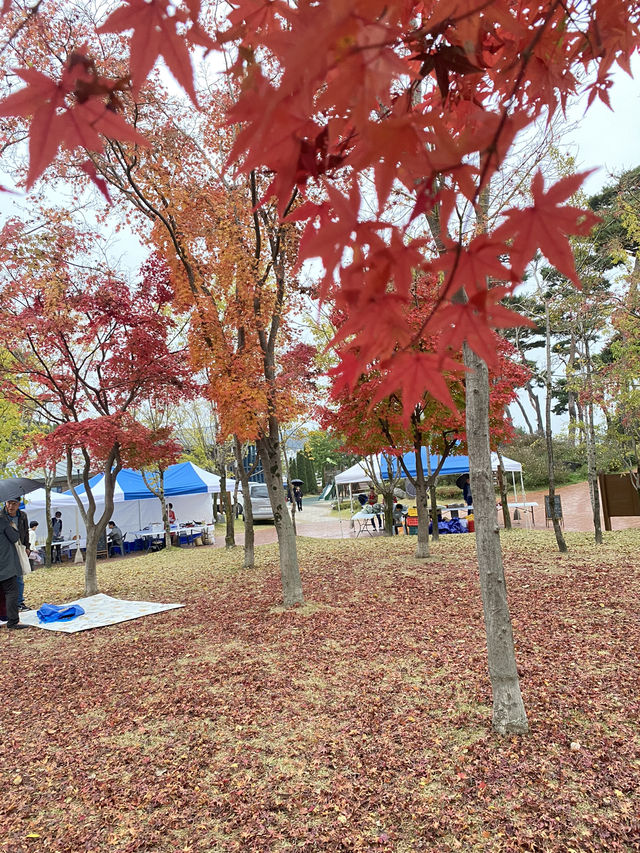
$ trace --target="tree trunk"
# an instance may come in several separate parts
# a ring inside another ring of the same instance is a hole
[[[159,499],[161,503],[162,520],[165,533],[165,548],[168,549],[172,547],[172,538],[168,509],[165,502],[164,483],[164,471],[161,471],[159,481]],[[177,541],[179,542],[179,534],[176,532]],[[124,556],[124,544],[123,542],[122,550]]]
[[[546,340],[546,402],[545,406],[546,428],[545,433],[547,453],[548,469],[550,514],[558,547],[561,553],[567,553],[567,546],[562,531],[560,523],[555,511],[555,479],[554,456],[551,423],[552,370],[551,361],[551,338],[548,299],[545,304]]]
[[[432,537],[435,542],[439,541],[438,514],[438,510],[436,488],[435,481],[429,487],[431,506]]]
[[[593,409],[593,386],[592,369],[589,342],[585,334],[585,353],[587,388],[588,393],[586,433],[587,443],[588,480],[593,516],[595,539],[596,544],[602,544],[603,540],[600,515],[600,504],[597,480],[597,472],[595,446],[595,435]]]
[[[466,430],[469,453],[480,583],[487,641],[488,663],[493,695],[493,727],[500,734],[528,732],[528,723],[519,684],[498,526],[496,521],[495,504],[489,437],[489,378],[486,364],[465,343],[464,350],[464,363],[469,370],[466,380]]]
[[[216,467],[219,472],[220,480],[220,497],[221,509],[224,505],[225,521],[225,548],[229,549],[235,547],[235,521],[233,507],[227,487],[226,482],[226,466],[223,459],[222,464],[218,464]]]
[[[428,491],[427,485],[425,479],[421,455],[421,444],[414,447],[415,451],[416,465],[416,480],[415,484],[416,492],[416,504],[418,516],[417,540],[416,544],[415,557],[419,559],[430,557],[429,540],[429,520],[430,516],[429,512]]]
[[[254,568],[255,564],[255,544],[253,518],[250,496],[249,475],[244,467],[242,455],[242,446],[237,436],[234,435],[233,443],[234,451],[239,478],[242,484],[243,500],[243,515],[245,527],[244,542],[244,568]],[[230,505],[226,513],[228,519],[232,509]],[[227,544],[227,539],[224,540],[227,547],[232,547]]]
[[[85,577],[85,596],[91,596],[97,594],[99,590],[97,576],[97,547],[100,536],[96,524],[91,524],[86,531]]]
[[[298,560],[296,540],[292,519],[286,504],[286,498],[282,480],[281,459],[278,422],[272,414],[269,419],[269,433],[258,440],[257,444],[269,493],[278,538],[283,601],[285,608],[304,603]]]
[[[81,451],[84,458],[83,475],[83,482],[87,503],[85,507],[73,484],[71,451],[67,450],[67,483],[76,501],[80,515],[85,525],[87,541],[86,546],[85,573],[85,596],[96,595],[99,591],[97,576],[97,545],[113,513],[114,503],[113,499],[117,475],[122,468],[119,444],[116,442],[106,460],[104,468],[104,511],[96,523],[95,519],[96,503],[89,481],[91,465],[91,460],[85,448]]]
[[[225,516],[225,549],[231,549],[236,546],[235,539],[235,523],[234,508],[230,493],[226,489],[222,496]],[[252,520],[252,534],[253,532],[253,518]]]
[[[291,516],[294,534],[297,535],[296,522],[296,514],[297,504],[294,495],[294,489],[292,481],[291,468],[286,452],[286,446],[282,438],[282,433],[280,432],[281,447],[283,451],[282,456],[284,463],[285,474],[287,482],[287,488],[291,498]],[[296,478],[302,479],[297,471],[298,466],[296,457]],[[286,502],[286,494],[285,496],[285,504]]]
[[[535,392],[530,381],[528,381],[525,386],[531,403],[535,412],[537,425],[536,430],[537,434],[542,436],[545,432],[543,422],[539,398]]]
[[[521,412],[526,424],[530,434],[534,436],[534,430],[527,413],[521,400],[516,396],[515,401],[519,408]]]
[[[502,456],[499,450],[497,452],[498,457],[497,478],[499,489],[504,527],[506,531],[512,529],[511,517],[509,512],[507,490],[505,484]]]
[[[47,483],[45,487],[45,508],[47,528],[47,535],[45,549],[45,568],[51,568],[52,564],[52,542],[53,534],[51,516],[51,486]]]
[[[567,394],[567,405],[569,421],[568,428],[568,439],[571,446],[575,448],[576,444],[576,429],[577,415],[576,400],[577,396],[574,390],[568,389]],[[576,356],[576,343],[574,334],[572,331],[570,342],[570,352],[567,367],[567,377],[572,377]]]

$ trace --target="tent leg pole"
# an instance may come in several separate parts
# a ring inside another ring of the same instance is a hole
[[[521,488],[523,503],[526,503],[526,494],[524,486],[522,470],[521,469],[520,474]],[[533,514],[533,507],[531,507],[531,510]],[[529,524],[527,524],[527,527],[529,527]],[[527,509],[525,506],[525,510]]]
[[[336,481],[334,479],[334,489],[336,494],[338,515],[340,527],[341,538],[344,538],[343,528],[341,515],[340,504],[340,498]]]

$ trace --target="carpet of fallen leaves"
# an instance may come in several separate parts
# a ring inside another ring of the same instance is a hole
[[[43,631],[0,632],[0,659],[2,664],[0,842],[1,853],[29,851],[200,851],[208,853],[291,851],[640,851],[640,605],[639,530],[609,534],[598,550],[584,534],[568,534],[569,556],[558,555],[550,534],[515,531],[503,539],[521,682],[532,730],[529,736],[501,738],[492,734],[483,624],[472,537],[445,537],[427,562],[414,559],[415,540],[408,537],[362,541],[299,540],[306,605],[288,612],[279,607],[279,572],[276,546],[258,547],[256,570],[241,569],[241,553],[202,548],[110,561],[100,567],[101,591],[124,598],[185,602],[186,608],[72,636]],[[62,602],[82,595],[82,567],[70,566],[34,573],[26,580],[29,603]]]

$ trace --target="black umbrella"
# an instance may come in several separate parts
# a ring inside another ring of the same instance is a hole
[[[297,485],[303,485],[304,481],[300,479],[292,479],[291,482],[292,484]]]
[[[19,498],[26,494],[44,486],[44,482],[22,477],[8,478],[0,481],[0,501],[4,501]]]
[[[469,476],[468,473],[464,473],[459,476],[455,482],[457,487],[462,490],[465,483],[468,476]]]

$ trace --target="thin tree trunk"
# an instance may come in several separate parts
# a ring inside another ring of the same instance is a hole
[[[523,404],[520,399],[516,395],[515,401],[519,408],[521,412],[526,424],[530,434],[534,436],[534,430]]]
[[[584,342],[585,346],[585,353],[587,388],[588,393],[586,430],[587,444],[588,480],[593,516],[595,540],[596,544],[602,544],[603,539],[600,515],[600,504],[597,480],[597,472],[595,446],[595,434],[593,410],[593,387],[592,368],[588,338],[585,334]]]
[[[499,488],[504,527],[508,530],[512,529],[511,517],[509,512],[507,491],[504,479],[504,472],[502,456],[498,448],[497,453],[498,457],[497,478]]]
[[[493,697],[492,727],[500,734],[528,732],[528,721],[519,685],[512,628],[509,612],[499,530],[496,517],[489,434],[489,377],[487,365],[465,342],[463,349],[465,366],[468,370],[466,381],[466,431],[473,499],[479,576],[487,644],[488,665]],[[483,190],[479,206],[479,223],[485,231],[489,186]],[[426,215],[439,251],[444,250],[439,222]],[[467,300],[464,291],[460,291],[452,300]]]
[[[250,494],[249,475],[244,467],[242,455],[242,446],[237,436],[235,434],[233,440],[234,453],[239,477],[242,484],[243,500],[243,515],[245,528],[244,541],[244,568],[254,568],[255,564],[255,545],[254,528]],[[227,512],[227,519],[229,516],[229,512],[234,512],[230,506]],[[235,547],[235,539],[233,545],[228,547]]]
[[[45,549],[45,568],[51,568],[52,564],[52,543],[53,533],[51,517],[51,486],[47,477],[45,480],[45,508],[47,527],[47,535]]]
[[[571,446],[575,448],[576,444],[576,427],[577,417],[576,398],[577,396],[575,390],[567,389],[567,405],[569,421],[568,428],[568,439]],[[569,359],[567,365],[567,385],[572,375],[575,363],[576,355],[576,349],[575,334],[571,332]]]
[[[276,417],[272,414],[269,419],[269,434],[261,437],[257,443],[273,512],[279,547],[280,567],[284,607],[291,607],[304,602],[298,559],[296,540],[292,519],[287,507],[282,477],[279,435],[279,428]]]
[[[99,590],[97,579],[97,547],[100,536],[96,524],[91,524],[86,531],[85,573],[85,596],[89,596],[97,594]]]
[[[548,299],[545,304],[546,340],[546,402],[545,406],[546,428],[545,432],[547,453],[550,514],[558,547],[561,553],[567,553],[567,547],[558,517],[555,510],[555,478],[554,457],[551,422],[552,375],[551,356],[551,340],[550,321]]]
[[[534,409],[537,424],[536,431],[540,436],[544,435],[544,427],[539,399],[533,388],[533,387],[530,381],[525,384],[525,385],[530,401]]]
[[[421,455],[421,444],[414,445],[416,462],[416,480],[415,484],[416,492],[416,504],[418,516],[417,539],[415,554],[416,559],[423,559],[430,556],[429,541],[429,505],[427,484],[425,479]]]
[[[87,503],[85,507],[73,484],[71,451],[67,450],[67,483],[76,501],[80,515],[85,525],[86,533],[85,588],[85,596],[96,595],[99,591],[97,576],[97,549],[100,538],[104,533],[108,522],[111,518],[114,506],[114,492],[117,476],[122,468],[119,446],[116,442],[107,458],[104,467],[104,510],[99,519],[95,521],[96,502],[89,481],[91,462],[88,452],[83,448],[81,452],[84,458],[83,475],[83,482]]]
[[[288,457],[287,458],[286,449],[282,437],[282,432],[280,432],[280,439],[283,451],[283,458],[288,491],[291,496],[291,515],[294,533],[294,535],[297,535],[296,522],[296,501],[294,495],[293,485],[291,481],[291,474]],[[286,494],[285,496],[285,503],[286,501]]]
[[[436,486],[435,481],[429,487],[431,506],[432,536],[434,542],[439,542],[438,512]]]
[[[165,534],[165,548],[170,549],[172,545],[172,539],[168,509],[165,502],[164,481],[164,471],[160,471],[159,499],[161,504],[161,510],[163,523]],[[179,534],[176,532],[177,541],[179,541]],[[124,555],[124,544],[123,542],[122,550]]]
[[[528,721],[520,689],[515,656],[512,627],[509,613],[499,531],[496,519],[489,437],[489,381],[487,365],[464,343],[464,363],[469,370],[466,381],[466,430],[469,453],[480,583],[487,641],[488,663],[493,695],[493,727],[500,734],[528,732]]]

